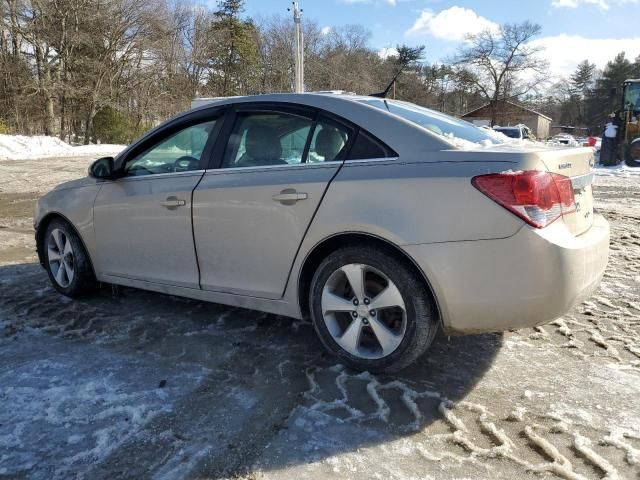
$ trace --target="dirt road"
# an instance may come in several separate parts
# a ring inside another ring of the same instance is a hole
[[[457,338],[439,337],[426,357],[397,376],[378,376],[350,372],[324,355],[309,324],[249,311],[126,289],[117,297],[106,287],[90,298],[73,302],[55,293],[35,260],[30,218],[33,199],[59,181],[83,175],[89,159],[0,162],[0,478],[155,478],[381,479],[528,478],[600,479],[640,478],[640,175],[626,170],[600,170],[597,177],[596,206],[612,223],[611,263],[599,292],[563,318],[539,329]]]

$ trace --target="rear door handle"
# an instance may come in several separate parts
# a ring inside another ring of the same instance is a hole
[[[272,199],[285,205],[292,205],[301,200],[307,199],[308,197],[307,193],[302,192],[298,192],[294,189],[284,189],[279,194],[273,195]]]
[[[185,206],[187,201],[179,199],[175,196],[169,196],[165,201],[161,202],[161,206],[162,206],[168,209],[173,210],[181,206]]]

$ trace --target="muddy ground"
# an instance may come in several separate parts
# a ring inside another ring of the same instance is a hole
[[[610,220],[612,228],[611,263],[597,294],[562,318],[541,328],[449,339],[440,336],[426,356],[406,371],[390,377],[351,372],[324,355],[309,324],[255,312],[127,289],[115,297],[109,287],[82,301],[70,301],[53,291],[44,272],[35,262],[31,215],[34,198],[57,182],[83,175],[89,160],[76,158],[0,162],[0,478],[67,479],[181,478],[366,479],[541,478],[590,479],[640,478],[640,187],[640,174],[620,169],[599,170],[595,189],[597,209]]]

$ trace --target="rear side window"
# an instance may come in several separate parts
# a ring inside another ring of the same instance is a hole
[[[428,130],[451,140],[460,139],[470,142],[484,144],[497,144],[502,142],[484,130],[475,126],[470,123],[439,112],[406,102],[394,100],[368,99],[361,102],[383,110],[403,118]]]
[[[259,166],[292,165],[300,164],[303,160],[304,148],[313,122],[311,118],[301,115],[285,112],[243,112],[238,114],[226,148],[222,168],[254,167]]]
[[[358,135],[349,153],[348,160],[365,159],[372,159],[394,157],[398,155],[369,134],[362,130],[358,134]]]
[[[308,162],[312,163],[323,162],[338,161],[344,159],[349,140],[351,139],[354,132],[351,128],[327,118],[321,115],[316,124],[310,144],[308,156]]]

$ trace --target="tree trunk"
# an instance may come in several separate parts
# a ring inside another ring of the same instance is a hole
[[[93,120],[95,116],[96,112],[96,104],[92,101],[89,109],[86,116],[85,120],[84,141],[83,140],[84,145],[88,145],[90,143],[90,139],[93,132]]]
[[[53,136],[55,132],[55,127],[54,104],[53,99],[50,94],[47,93],[45,99],[45,135]]]
[[[490,101],[489,106],[491,115],[490,126],[492,127],[496,125],[497,121],[498,105],[498,101],[497,96],[493,96],[495,97]]]
[[[67,129],[66,122],[66,97],[64,89],[60,101],[60,127],[59,138],[64,141],[66,141],[66,127]]]

